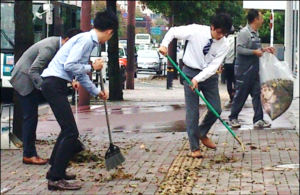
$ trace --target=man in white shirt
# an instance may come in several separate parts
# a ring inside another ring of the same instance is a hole
[[[191,79],[193,86],[190,86],[187,81],[183,81],[185,94],[186,112],[186,124],[191,150],[191,157],[197,158],[201,157],[199,138],[205,146],[213,149],[217,146],[206,136],[211,127],[217,119],[214,113],[210,109],[200,125],[198,127],[199,119],[199,96],[194,91],[195,88],[202,92],[205,98],[218,113],[221,114],[221,106],[218,85],[218,74],[216,73],[219,67],[222,63],[226,54],[228,53],[230,46],[225,36],[230,30],[232,26],[232,18],[227,14],[219,14],[214,17],[210,26],[194,24],[184,26],[172,27],[165,36],[159,49],[160,52],[165,55],[167,54],[167,48],[169,44],[174,38],[186,40],[189,42],[188,43],[183,59],[184,66],[183,71],[188,78]]]

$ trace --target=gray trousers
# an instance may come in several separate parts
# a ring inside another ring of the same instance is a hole
[[[200,148],[200,143],[199,139],[205,138],[208,132],[217,119],[214,113],[208,108],[208,112],[203,120],[199,126],[199,96],[195,92],[190,89],[188,82],[184,80],[183,84],[184,84],[185,99],[186,109],[186,125],[190,146],[192,152]],[[215,109],[217,113],[221,114],[221,105],[218,86],[218,74],[215,74],[206,80],[202,82],[198,83],[198,90],[202,93],[204,97],[211,105]],[[199,70],[192,69],[184,65],[183,71],[190,80],[200,72]]]

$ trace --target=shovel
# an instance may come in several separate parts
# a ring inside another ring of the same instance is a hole
[[[125,160],[124,156],[123,156],[119,147],[113,144],[111,136],[111,132],[109,122],[108,114],[107,109],[106,100],[103,100],[105,109],[106,119],[108,130],[108,132],[110,144],[109,148],[105,154],[105,166],[107,171],[108,171],[115,168],[123,163]],[[101,90],[104,91],[104,87],[103,80],[102,71],[100,71]]]
[[[83,145],[83,141],[79,136],[76,145],[77,143],[77,149],[75,151],[76,155],[77,154],[85,150],[86,150],[86,148],[84,144]],[[74,89],[75,91],[75,120],[77,126],[78,124],[78,89]],[[77,79],[75,76],[75,81],[77,81]]]
[[[222,120],[220,116],[210,104],[200,93],[198,89],[195,89],[196,94],[205,102],[207,106],[215,115],[222,123],[233,136],[240,144],[242,148],[243,153],[243,157],[244,157],[245,147],[241,140],[239,139],[228,125],[225,121]],[[166,56],[173,66],[178,70],[181,75],[191,86],[193,85],[192,83],[180,69],[171,58],[169,55],[166,55]]]

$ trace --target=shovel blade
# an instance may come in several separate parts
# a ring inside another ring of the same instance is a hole
[[[9,132],[9,138],[13,143],[16,147],[21,148],[23,145],[22,141],[15,135],[13,133]]]

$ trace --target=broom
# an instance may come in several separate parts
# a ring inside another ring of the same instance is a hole
[[[240,144],[242,148],[243,154],[243,159],[244,157],[245,147],[241,140],[237,137],[230,127],[228,126],[226,122],[222,120],[220,116],[215,110],[209,103],[200,93],[198,89],[195,89],[196,94],[204,101],[209,108],[216,116],[222,123],[233,136]],[[193,85],[189,79],[186,76],[175,63],[170,57],[169,55],[165,55],[172,64],[179,72],[184,79],[192,86]]]
[[[106,119],[108,130],[110,144],[108,149],[106,153],[105,154],[105,166],[107,171],[108,171],[115,168],[120,165],[125,161],[125,159],[121,152],[120,148],[118,146],[114,145],[112,141],[110,128],[108,115],[106,103],[106,100],[103,100],[105,109]],[[104,89],[102,71],[100,69],[100,76],[101,86],[101,90],[104,91]]]

